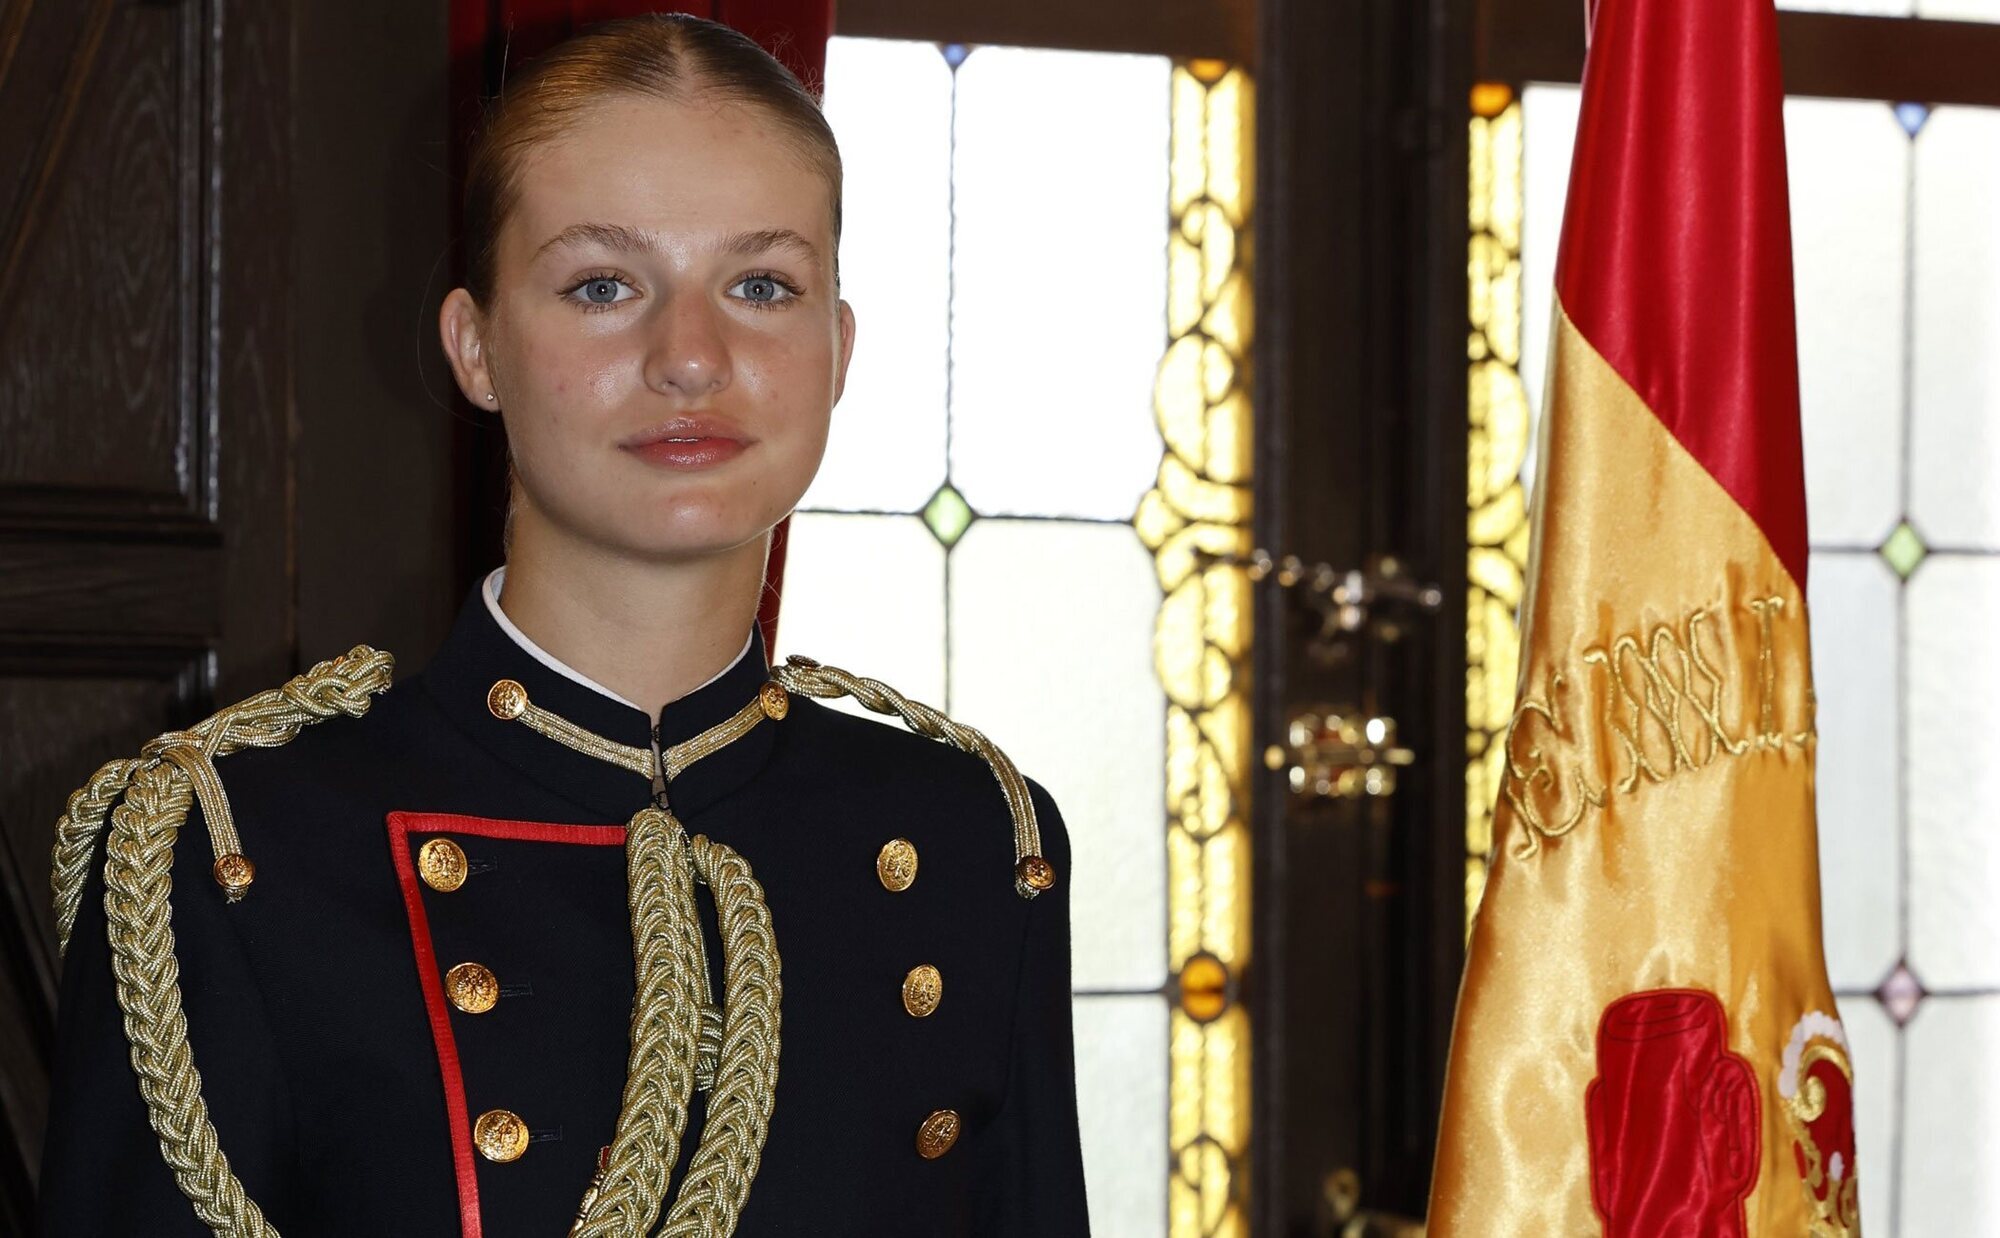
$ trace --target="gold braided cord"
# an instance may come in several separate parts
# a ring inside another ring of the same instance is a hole
[[[716,903],[724,956],[724,1018],[721,1051],[702,1136],[679,1196],[662,1232],[663,1238],[725,1238],[734,1231],[758,1169],[774,1106],[779,1064],[781,1000],[780,966],[768,905],[746,859],[728,847],[697,834],[691,843],[695,870],[711,890]]]
[[[140,758],[110,761],[70,798],[55,828],[52,881],[61,950],[66,952],[96,836],[109,810],[140,770],[169,762],[186,774],[190,766],[204,770],[193,790],[204,795],[203,810],[218,857],[241,850],[219,781],[213,774],[212,759],[249,747],[275,747],[289,741],[306,724],[339,714],[356,718],[366,712],[373,696],[389,687],[393,670],[393,656],[359,645],[344,656],[322,662],[278,688],[267,690],[212,715],[188,730],[164,733],[145,745]],[[185,817],[185,810],[171,823],[176,832]]]
[[[986,760],[1001,788],[1014,826],[1016,857],[1016,891],[1022,898],[1033,899],[1040,891],[1022,877],[1024,861],[1042,858],[1040,831],[1026,780],[1010,759],[980,731],[954,721],[931,706],[907,698],[884,683],[794,655],[772,670],[772,677],[789,691],[817,698],[851,696],[873,712],[898,715],[916,733],[941,741]]]
[[[275,1234],[228,1165],[208,1116],[187,1037],[171,921],[171,850],[198,792],[216,800],[222,831],[210,815],[212,842],[235,853],[238,845],[212,764],[213,758],[245,748],[282,745],[310,722],[338,714],[358,717],[390,682],[393,659],[364,645],[264,693],[221,711],[189,730],[165,734],[145,746],[140,759],[108,763],[71,799],[56,831],[54,892],[61,948],[66,952],[97,831],[110,804],[112,828],[106,849],[105,907],[113,973],[134,1069],[163,1157],[201,1220],[219,1234],[240,1238]]]
[[[154,761],[137,770],[122,802],[113,811],[105,875],[105,903],[115,979],[132,1065],[164,1158],[201,1221],[228,1238],[275,1238],[276,1231],[248,1197],[221,1150],[202,1097],[201,1079],[192,1059],[181,998],[170,905],[172,847],[193,800],[189,782],[176,766]]]
[[[692,862],[679,821],[655,808],[637,813],[627,825],[628,904],[633,929],[635,997],[631,1019],[627,1077],[607,1165],[594,1188],[596,1194],[571,1232],[578,1236],[639,1235],[651,1232],[678,1156],[693,1085],[701,1000],[695,980],[707,971],[692,887]]]
[[[650,778],[655,770],[654,756],[650,750],[624,745],[595,734],[531,703],[525,703],[518,720],[540,734],[581,753]]]
[[[759,699],[754,698],[732,717],[692,738],[669,748],[663,755],[664,774],[669,780],[678,777],[697,761],[745,735],[767,716]],[[646,772],[650,775],[652,771],[650,765]]]
[[[700,1141],[660,1234],[676,1238],[724,1238],[733,1233],[758,1169],[774,1105],[780,1050],[780,962],[768,907],[747,861],[728,847],[698,835],[690,841],[672,811],[649,807],[634,815],[627,827],[628,901],[633,927],[635,988],[626,1085],[607,1163],[583,1195],[571,1238],[652,1234],[679,1154],[692,1088],[709,1083],[709,1102]],[[652,753],[641,767],[620,755],[637,752],[541,711],[513,683],[507,701],[511,713],[539,733],[574,750],[640,773],[652,773]],[[770,714],[755,698],[730,718],[663,752],[660,764],[669,780],[753,729]],[[716,902],[724,963],[724,993],[719,1023],[709,997],[706,960],[692,888],[694,876],[709,885]]]
[[[146,762],[138,759],[122,758],[105,763],[83,787],[72,793],[55,827],[51,878],[52,896],[57,918],[59,953],[66,953],[86,878],[86,870],[94,850],[96,837],[113,805],[124,792],[136,770]]]

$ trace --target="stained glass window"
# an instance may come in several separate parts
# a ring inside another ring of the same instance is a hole
[[[855,359],[821,473],[794,519],[777,652],[798,652],[886,682],[986,732],[1061,805],[1072,840],[1073,979],[1080,1114],[1094,1234],[1109,1238],[1224,1238],[1245,1233],[1248,1037],[1226,978],[1247,953],[1247,597],[1239,572],[1198,569],[1193,550],[1248,550],[1248,283],[1237,245],[1249,221],[1249,83],[1229,65],[1140,56],[835,37],[828,48],[826,106],[847,166],[843,291],[858,316]],[[1186,1013],[1181,972],[1220,968],[1217,1008]]]
[[[2000,22],[2000,0],[1776,0],[1779,9],[1875,16],[1908,17],[1948,20]]]
[[[1787,107],[1811,550],[1809,583],[1818,707],[1818,793],[1825,942],[1829,969],[1854,1053],[1864,1229],[1874,1238],[1967,1232],[1987,1225],[2000,1204],[2000,1068],[2000,853],[1991,840],[2000,794],[1993,736],[2000,731],[2000,658],[1991,635],[2000,611],[2000,112],[1849,100],[1791,99]],[[1522,343],[1518,374],[1536,412],[1547,349],[1554,252],[1576,123],[1576,88],[1529,86],[1519,101],[1475,120],[1475,159],[1520,160]],[[1993,0],[1814,0],[1815,9],[2000,19]],[[1474,176],[1475,195],[1513,184],[1505,169]],[[1521,131],[1512,146],[1490,138],[1511,123]],[[1482,630],[1468,635],[1483,648],[1497,639]],[[1506,202],[1473,208],[1504,217]],[[1484,422],[1475,399],[1474,442]]]

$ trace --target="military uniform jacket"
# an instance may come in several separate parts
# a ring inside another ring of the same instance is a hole
[[[220,1147],[281,1234],[562,1238],[613,1132],[625,1076],[634,979],[624,870],[624,822],[655,801],[648,778],[579,753],[488,711],[488,690],[501,678],[519,681],[535,704],[609,740],[647,749],[654,719],[543,664],[501,629],[476,591],[427,670],[380,695],[366,716],[317,722],[283,747],[226,755],[217,765],[257,880],[239,903],[223,899],[198,806],[174,846],[172,916],[189,1037]],[[1068,840],[1056,806],[1039,783],[1029,782],[1056,887],[1029,901],[1015,892],[1013,832],[1002,793],[984,760],[910,731],[794,696],[784,719],[766,722],[673,778],[666,795],[685,828],[736,848],[765,889],[782,966],[782,1053],[768,1143],[737,1232],[745,1238],[1086,1235],[1087,1227],[1075,1102],[1069,980]],[[101,839],[63,970],[51,1116],[40,1182],[47,1235],[207,1235],[164,1162],[131,1070],[105,935]],[[768,674],[761,635],[720,678],[665,707],[657,722],[662,749],[702,733],[755,699]],[[504,1163],[481,1154],[472,1131],[482,1113],[517,1114],[529,1133],[525,1152]],[[443,979],[462,963],[491,972],[487,1010],[459,1009]],[[462,850],[466,871],[455,889],[434,888],[421,849],[442,837]],[[905,977],[925,964],[938,970],[942,999],[922,1018],[905,1008]],[[900,838],[915,848],[916,878],[900,891],[878,869],[884,846]],[[940,1155],[919,1155],[919,1130],[940,1110],[957,1114],[958,1137]],[[697,1094],[667,1202],[678,1189],[702,1122]],[[700,895],[716,993],[722,992],[713,906]]]

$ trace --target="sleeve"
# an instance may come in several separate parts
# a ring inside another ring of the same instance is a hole
[[[1089,1231],[1076,1094],[1072,1016],[1069,900],[1071,847],[1062,818],[1047,790],[1030,779],[1045,855],[1057,871],[1057,884],[1029,903],[1013,1029],[1008,1083],[996,1121],[992,1156],[982,1168],[979,1238],[1087,1238]]]
[[[39,1233],[46,1238],[207,1238],[213,1232],[197,1215],[165,1161],[136,1079],[114,981],[104,906],[105,835],[100,834],[61,973],[50,1101],[38,1193]],[[206,866],[207,836],[196,808],[175,843],[171,904],[184,1014],[204,1097],[221,1146],[252,1200],[282,1227],[279,1189],[294,1155],[289,1097],[257,983]]]

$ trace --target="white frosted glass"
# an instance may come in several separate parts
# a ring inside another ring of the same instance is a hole
[[[1535,434],[1531,428],[1541,417],[1554,305],[1553,280],[1578,119],[1580,92],[1576,86],[1531,84],[1523,90],[1522,346],[1521,373],[1531,421],[1529,460],[1523,467],[1524,480],[1532,485]]]
[[[802,508],[918,510],[945,478],[946,370],[949,324],[951,72],[936,46],[932,43],[836,37],[828,43],[825,112],[839,144],[844,166],[842,291],[856,314],[855,344],[844,392],[834,410],[826,457]]]
[[[1994,617],[2000,614],[2000,558],[1933,555],[1921,565],[1907,586],[1909,696],[1906,709],[1910,848],[1910,967],[1929,989],[2000,984],[2000,849],[1993,829],[2000,805],[2000,650],[1993,641]]]
[[[1892,1204],[1894,1164],[1893,1153],[1898,1114],[1896,1104],[1899,1065],[1896,1027],[1877,1001],[1867,995],[1838,999],[1838,1013],[1849,1043],[1850,1063],[1854,1071],[1854,1112],[1856,1127],[1856,1167],[1858,1172],[1863,1234],[1888,1236]]]
[[[1152,409],[1153,380],[1166,343],[1165,313],[1170,63],[1163,57],[988,47],[975,50],[960,67],[956,111],[951,471],[955,482],[975,511],[1129,519],[1156,474],[1162,448]]]
[[[2000,22],[2000,0],[1917,0],[1917,13],[1920,17],[1949,20]]]
[[[1817,791],[1824,940],[1829,973],[1835,988],[1875,989],[1901,956],[1898,911],[1902,883],[1898,792],[1897,579],[1877,554],[1816,554],[1812,555],[1808,574],[1812,654],[1817,703]]]
[[[1902,1136],[1901,1234],[1917,1238],[1993,1238],[2000,1233],[2000,1171],[1996,1171],[1993,1131],[2000,1126],[2000,996],[1930,998],[1905,1030],[1907,1083]]]
[[[1908,245],[1907,210],[1910,141],[1890,107],[1878,101],[1788,99],[1785,112],[1793,236],[1804,454],[1812,542],[1816,545],[1874,546],[1883,541],[1901,516],[1900,495]]]
[[[1153,667],[1152,638],[1160,596],[1150,557],[1128,526],[982,519],[951,553],[951,714],[991,736],[1023,772],[1046,785],[1064,814],[1074,849],[1072,892],[1074,983],[1078,989],[1155,989],[1165,976],[1164,696]]]
[[[1935,110],[1916,140],[1916,193],[1911,514],[1914,524],[1930,544],[2000,548],[2000,111],[1954,107]]]
[[[1156,995],[1135,996],[1084,996],[1074,1000],[1078,1105],[1092,1238],[1161,1238],[1166,1233],[1168,1012],[1166,1002]]]
[[[944,550],[918,517],[799,513],[793,518],[788,548],[774,662],[794,652],[893,685],[906,696],[942,708],[944,703]],[[823,702],[858,715],[881,718],[847,696]]]
[[[1909,16],[1912,12],[1912,0],[1777,0],[1777,9],[1832,13],[1886,16]]]

